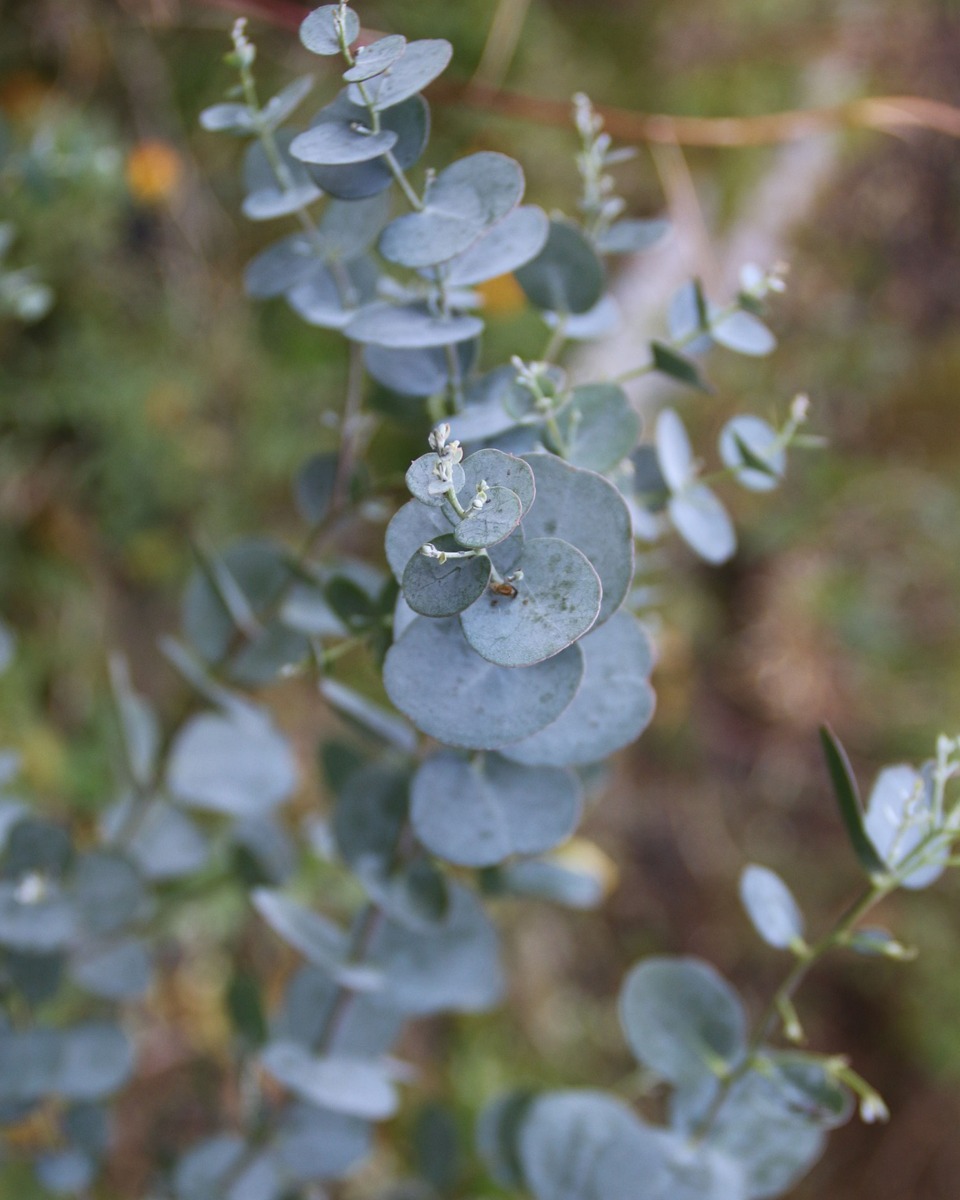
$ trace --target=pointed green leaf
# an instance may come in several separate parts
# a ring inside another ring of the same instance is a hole
[[[837,738],[829,727],[825,725],[820,727],[820,738],[834,792],[847,833],[860,864],[870,876],[883,876],[888,874],[888,867],[876,850],[866,831],[864,814],[855,778],[845,751]]]

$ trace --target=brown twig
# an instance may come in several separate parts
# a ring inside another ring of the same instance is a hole
[[[662,145],[730,148],[779,144],[846,129],[867,129],[901,136],[913,130],[923,129],[960,139],[960,108],[942,101],[913,95],[892,95],[856,99],[835,105],[740,117],[694,117],[638,112],[622,108],[596,105],[610,134],[621,141]],[[514,119],[565,128],[570,126],[569,101],[515,92],[473,80],[434,84],[430,93],[442,102],[453,103]],[[276,26],[296,29],[310,7],[287,0],[194,0],[200,5],[248,15]],[[364,42],[377,37],[373,30],[364,30]]]

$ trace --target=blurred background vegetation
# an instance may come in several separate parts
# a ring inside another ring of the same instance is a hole
[[[610,858],[611,896],[596,914],[510,909],[513,1004],[499,1015],[415,1029],[406,1050],[428,1063],[422,1096],[452,1103],[465,1125],[493,1088],[519,1082],[635,1088],[612,1002],[624,969],[644,952],[692,952],[710,959],[760,1004],[784,967],[752,935],[736,901],[736,877],[747,860],[781,871],[817,926],[857,888],[857,869],[828,798],[814,731],[827,719],[845,740],[866,783],[883,763],[928,755],[937,731],[960,726],[960,422],[960,149],[956,140],[921,129],[902,139],[853,129],[817,137],[815,188],[799,160],[785,190],[805,196],[784,252],[791,264],[788,293],[773,313],[781,349],[764,363],[711,362],[719,401],[670,394],[705,446],[730,411],[782,412],[797,390],[812,396],[812,427],[830,446],[794,462],[786,489],[769,497],[735,498],[740,554],[721,571],[698,566],[679,545],[646,566],[661,628],[657,719],[624,760],[586,832]],[[238,143],[200,132],[195,117],[233,82],[221,62],[232,17],[250,13],[265,90],[316,66],[292,33],[303,10],[291,0],[245,6],[228,0],[7,0],[0,10],[0,217],[16,229],[5,268],[33,267],[54,298],[42,320],[0,315],[0,612],[19,633],[19,654],[0,682],[1,741],[23,752],[26,789],[47,812],[89,820],[111,798],[114,740],[104,674],[109,650],[128,655],[138,687],[162,701],[178,687],[156,648],[156,635],[173,628],[194,542],[217,545],[243,532],[298,536],[288,482],[307,454],[334,446],[346,364],[339,337],[305,327],[280,301],[254,307],[241,294],[242,263],[270,236],[239,219]],[[916,94],[960,104],[960,16],[949,0],[798,0],[789,6],[764,0],[605,0],[529,0],[518,45],[495,0],[364,0],[356,5],[367,27],[453,41],[455,84],[475,73],[520,95],[566,102],[577,89],[620,109],[706,116],[743,116],[876,94]],[[883,919],[922,955],[906,967],[836,958],[813,976],[800,1005],[816,1048],[847,1053],[891,1104],[889,1128],[845,1128],[796,1196],[886,1200],[954,1198],[960,1171],[960,887],[949,877],[927,894],[896,899]],[[153,1166],[217,1124],[228,1097],[229,1028],[220,1012],[228,961],[211,947],[222,934],[259,970],[271,959],[244,931],[243,907],[224,898],[194,915],[205,924],[146,1005],[154,1032],[122,1115],[116,1165],[103,1197],[143,1195]],[[533,200],[571,211],[576,197],[571,130],[499,114],[449,83],[435,89],[433,163],[478,146],[502,149],[524,162]],[[698,204],[674,215],[707,229],[714,248],[731,243],[784,161],[770,146],[684,151]],[[507,284],[490,291],[490,353],[537,353],[542,333]],[[652,215],[682,201],[660,156],[642,151],[620,174],[633,214]],[[299,736],[306,768],[325,717],[308,685],[290,685],[274,698],[282,722]],[[388,419],[374,461],[402,455],[411,434]],[[386,1133],[400,1171],[409,1168],[408,1138]],[[27,1182],[0,1174],[0,1196],[29,1197]],[[337,88],[320,63],[318,103]],[[325,803],[312,783],[303,804]]]

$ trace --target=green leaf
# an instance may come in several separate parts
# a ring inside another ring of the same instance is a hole
[[[771,354],[776,347],[776,337],[758,317],[748,312],[738,310],[718,320],[714,316],[710,325],[710,334],[715,342],[737,353],[753,357],[761,357]]]
[[[375,940],[371,952],[372,962],[384,971],[386,992],[393,1007],[412,1015],[427,1015],[443,1011],[470,1012],[487,1010],[501,1000],[504,983],[499,957],[499,940],[495,929],[475,896],[464,888],[452,884],[449,917],[440,927],[419,932],[393,921],[386,922]]]
[[[167,782],[173,797],[187,805],[236,817],[257,816],[270,811],[289,797],[297,786],[297,766],[289,743],[262,714],[254,712],[243,717],[206,713],[191,718],[174,739],[167,767]]]
[[[564,458],[574,466],[604,474],[633,451],[641,431],[640,419],[622,389],[612,384],[596,384],[574,388],[569,405],[557,419],[565,444]]]
[[[868,800],[864,822],[865,831],[878,854],[891,870],[899,868],[919,846],[932,837],[938,830],[929,765],[923,772],[905,764],[885,768],[877,777]],[[930,845],[920,864],[901,879],[902,886],[913,889],[926,888],[940,876],[950,855],[949,838],[944,837],[935,845]]]
[[[484,593],[491,576],[491,561],[485,554],[459,559],[454,558],[442,563],[438,560],[415,552],[411,557],[402,577],[401,585],[404,597],[413,611],[428,617],[452,617],[475,603]],[[462,552],[459,544],[452,535],[433,538],[433,544],[439,551]]]
[[[369,1122],[344,1114],[317,1108],[307,1103],[295,1103],[287,1108],[279,1119],[277,1132],[270,1144],[271,1152],[289,1177],[298,1184],[340,1179],[347,1175],[369,1155],[372,1148],[372,1128]]]
[[[737,993],[710,965],[694,958],[650,957],[634,967],[625,980],[620,995],[620,1019],[628,1041],[636,1057],[664,1079],[677,1084],[702,1076],[726,1072],[738,1064],[746,1050],[746,1017]]]
[[[407,44],[406,38],[400,35],[389,35],[367,45],[359,47],[355,55],[355,64],[343,73],[343,79],[348,83],[363,82],[386,71],[405,51]]]
[[[494,546],[504,541],[519,525],[522,513],[522,504],[518,495],[507,488],[495,485],[487,489],[487,501],[482,509],[472,511],[455,527],[454,540],[462,547],[477,549]]]
[[[884,876],[888,874],[888,866],[877,852],[866,831],[862,806],[854,774],[842,745],[829,727],[825,725],[820,727],[820,738],[831,782],[845,828],[858,860],[869,876]]]
[[[696,363],[663,342],[653,340],[650,344],[655,369],[679,382],[711,395],[714,389],[703,377]]]
[[[118,941],[81,948],[74,956],[70,968],[70,976],[75,983],[89,993],[110,1000],[118,1001],[137,999],[150,987],[152,971],[151,959],[143,943],[135,938],[126,938]]]
[[[647,220],[625,219],[617,221],[597,239],[597,247],[603,254],[630,254],[644,251],[660,241],[671,229],[670,221],[659,219]]]
[[[532,538],[525,541],[521,563],[523,577],[515,583],[517,595],[504,596],[491,589],[461,614],[460,620],[467,642],[488,661],[507,667],[527,667],[553,657],[585,634],[595,622],[600,611],[601,591],[600,579],[590,562],[580,550],[559,538]]]
[[[358,991],[376,990],[381,982],[376,972],[368,966],[354,966],[345,962],[349,951],[349,943],[346,934],[325,917],[276,891],[266,888],[256,888],[251,896],[252,904],[263,919],[286,943],[294,948],[315,966],[322,968],[342,987]]]
[[[408,489],[416,500],[431,507],[439,507],[443,505],[445,497],[443,493],[431,492],[430,487],[438,482],[436,470],[440,460],[436,453],[430,452],[421,456],[412,462],[405,475],[405,481]],[[463,469],[459,464],[453,464],[452,469],[453,490],[458,493],[463,490],[466,481]]]
[[[520,1159],[519,1140],[524,1121],[536,1094],[532,1089],[518,1088],[499,1096],[484,1107],[476,1124],[476,1149],[492,1178],[500,1187],[516,1190],[522,1189],[524,1183]]]
[[[557,720],[538,733],[505,747],[501,753],[512,760],[530,765],[574,765],[600,761],[633,742],[647,726],[653,715],[655,698],[648,680],[653,660],[650,641],[639,622],[629,613],[620,611],[604,624],[586,634],[578,644],[582,651],[585,665],[583,680],[573,701]]]
[[[342,200],[353,201],[383,193],[392,187],[394,180],[393,175],[385,159],[379,158],[356,164],[328,166],[310,165],[307,173],[323,191]],[[430,128],[429,109],[421,96],[413,96],[408,100],[389,109],[381,115],[381,127],[397,134],[397,140],[391,152],[397,164],[403,169],[407,169],[419,159],[427,143]],[[369,114],[365,106],[351,103],[345,91],[334,102],[346,120],[365,122],[369,120]]]
[[[321,453],[313,456],[305,462],[298,472],[294,484],[294,495],[297,509],[302,518],[312,525],[318,524],[327,514],[333,495],[337,471],[338,457],[335,453]]]
[[[544,247],[549,233],[549,220],[542,210],[533,206],[522,206],[507,214],[462,253],[444,265],[447,287],[469,287],[515,271],[538,255]]]
[[[471,501],[479,484],[483,481],[490,485],[505,488],[516,494],[520,500],[524,517],[528,512],[535,497],[535,483],[532,470],[525,461],[515,456],[493,448],[478,450],[463,461],[464,477],[465,481],[458,498],[464,507]],[[450,517],[451,510],[446,514]]]
[[[387,654],[384,666],[384,684],[392,702],[424,732],[450,745],[473,749],[496,749],[537,731],[556,719],[572,700],[583,673],[583,661],[578,646],[572,646],[550,659],[519,671],[491,664],[468,645],[456,619],[435,620],[421,617],[411,624]]]
[[[550,454],[533,453],[524,457],[534,472],[537,500],[523,521],[526,538],[556,537],[570,543],[583,553],[597,572],[603,586],[599,622],[607,620],[624,602],[633,576],[634,546],[631,516],[624,499],[615,487],[600,475],[568,465]]]
[[[790,890],[774,872],[764,867],[752,864],[746,867],[740,878],[740,897],[746,911],[756,931],[765,942],[778,949],[787,949],[803,941],[804,925],[802,914]]]
[[[596,305],[603,294],[605,277],[603,266],[590,242],[575,226],[565,221],[553,220],[551,224],[548,239],[539,255],[516,271],[516,277],[530,301],[538,308],[560,313],[585,313]]]
[[[715,494],[707,485],[700,483],[691,483],[682,491],[671,496],[666,509],[671,521],[679,534],[700,557],[711,564],[719,564],[730,559],[736,551],[736,535],[734,527],[727,511]]]
[[[360,22],[358,16],[351,9],[339,4],[328,4],[313,10],[300,24],[300,39],[303,45],[314,54],[325,56],[339,55],[342,51],[341,34],[349,47],[360,35]]]
[[[359,309],[344,329],[344,335],[351,340],[365,344],[373,344],[392,349],[414,349],[451,345],[478,337],[483,329],[483,322],[477,317],[462,315],[449,317],[435,316],[424,306],[400,306],[385,302],[367,304]]]
[[[364,105],[369,101],[377,111],[388,110],[418,93],[444,71],[452,58],[453,49],[450,43],[443,39],[423,39],[408,43],[402,55],[391,65],[389,71],[375,77],[365,85],[366,97],[361,92],[358,84],[351,84],[348,93],[353,104]]]
[[[736,472],[736,477],[743,486],[755,491],[767,491],[775,488],[783,476],[786,464],[786,457],[783,447],[779,445],[779,435],[767,422],[757,416],[743,415],[734,418],[725,425],[719,440],[719,451],[724,464]]]
[[[302,1046],[292,1042],[271,1042],[262,1052],[260,1061],[264,1069],[278,1081],[300,1098],[319,1107],[370,1120],[380,1120],[393,1116],[399,1100],[387,1065],[376,1061],[338,1055],[313,1056]]]
[[[479,867],[494,865],[515,854],[534,854],[549,850],[568,838],[577,826],[581,811],[580,787],[573,773],[554,767],[521,767],[492,754],[475,763],[446,751],[427,760],[416,773],[411,787],[411,822],[419,840],[427,849],[448,861],[464,866]]]
[[[386,559],[396,579],[399,583],[411,558],[423,544],[451,533],[451,523],[439,509],[427,506],[414,498],[402,506],[388,524],[385,540]]]
[[[338,106],[333,105],[322,111],[309,129],[294,138],[290,146],[290,153],[301,162],[324,166],[350,165],[376,159],[392,149],[397,140],[397,133],[385,128],[375,132],[368,128],[366,123],[345,118]]]

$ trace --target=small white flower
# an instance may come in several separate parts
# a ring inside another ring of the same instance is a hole
[[[48,883],[45,877],[36,871],[24,876],[18,883],[15,894],[17,902],[23,905],[34,905],[45,899],[48,893]]]
[[[889,1110],[883,1100],[878,1093],[871,1091],[861,1097],[859,1108],[859,1114],[863,1123],[872,1124],[878,1122],[886,1122],[890,1116]]]

